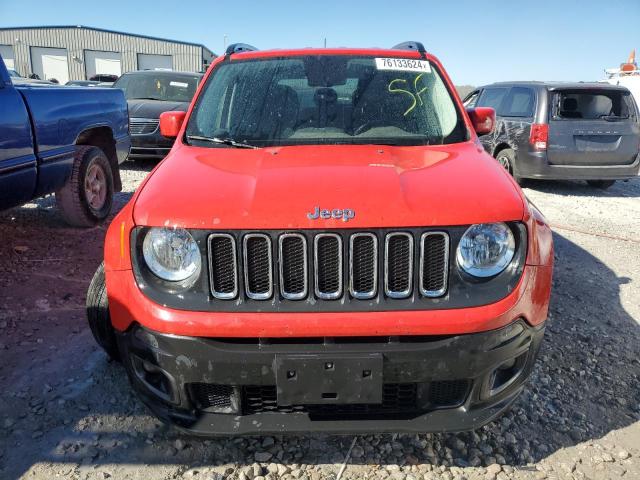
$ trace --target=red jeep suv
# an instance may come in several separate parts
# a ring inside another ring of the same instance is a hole
[[[440,62],[417,42],[407,42],[390,49],[310,49],[259,51],[245,44],[234,44],[210,66],[187,112],[165,112],[159,121],[163,135],[177,139],[169,155],[154,169],[111,225],[106,236],[104,265],[97,270],[88,292],[88,318],[96,340],[113,357],[121,359],[138,394],[158,416],[193,434],[326,431],[335,432],[461,431],[485,425],[511,405],[529,377],[542,340],[551,286],[553,251],[551,232],[541,214],[530,204],[508,173],[484,151],[476,134],[492,131],[495,115],[490,107],[465,110]]]

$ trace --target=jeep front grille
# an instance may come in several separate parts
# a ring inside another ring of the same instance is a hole
[[[287,232],[215,233],[208,236],[209,278],[211,295],[218,300],[246,299],[264,301],[331,301],[388,299],[392,301],[416,296],[435,298],[444,296],[447,292],[449,260],[449,236],[446,232],[436,231],[414,233],[406,232],[316,232]]]

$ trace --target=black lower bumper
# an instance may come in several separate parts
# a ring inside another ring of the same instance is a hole
[[[432,432],[473,430],[489,422],[505,410],[516,398],[530,374],[543,337],[544,327],[533,328],[520,320],[502,329],[482,333],[450,336],[353,338],[272,339],[213,339],[164,335],[137,326],[118,336],[121,353],[132,383],[145,403],[161,418],[192,434],[202,435],[268,433],[289,433],[319,431],[339,433],[390,432]]]
[[[624,165],[607,165],[597,164],[598,160],[596,154],[591,154],[595,157],[592,165],[587,164],[583,165],[554,165],[549,163],[546,152],[519,152],[517,161],[515,174],[519,177],[534,179],[561,180],[623,180],[635,177],[640,173],[640,154],[632,164]]]
[[[128,157],[132,159],[139,158],[153,158],[162,159],[169,153],[173,145],[173,141],[161,136],[159,132],[154,132],[156,133],[145,135],[131,135],[131,149]]]
[[[146,158],[152,158],[161,159],[167,156],[171,149],[172,148],[154,147],[131,147],[131,149],[128,157],[129,159]]]

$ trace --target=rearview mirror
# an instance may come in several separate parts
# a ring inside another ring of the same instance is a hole
[[[161,135],[168,138],[176,138],[181,128],[183,123],[186,116],[186,112],[176,111],[170,111],[168,112],[164,112],[160,114],[160,120],[159,122]]]
[[[493,131],[495,124],[495,109],[488,107],[476,107],[466,109],[475,131],[479,135],[485,135],[490,133]]]

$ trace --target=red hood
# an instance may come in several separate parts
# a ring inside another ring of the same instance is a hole
[[[176,144],[171,153],[143,187],[135,203],[134,220],[138,225],[217,229],[270,229],[399,227],[460,225],[496,221],[519,220],[523,217],[523,201],[520,193],[503,169],[474,142],[462,144],[422,147],[352,146],[337,145],[266,148],[262,149],[200,148]],[[351,209],[356,216],[349,221],[326,219],[310,220],[306,215],[317,207],[324,209]]]

